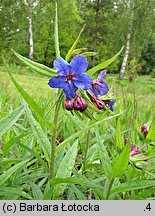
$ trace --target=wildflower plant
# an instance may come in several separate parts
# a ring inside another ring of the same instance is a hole
[[[36,103],[34,99],[19,85],[7,68],[12,81],[23,99],[23,105],[12,112],[10,116],[1,121],[1,124],[4,129],[0,132],[0,136],[4,134],[25,112],[34,133],[41,149],[41,151],[26,146],[20,145],[34,156],[43,167],[41,172],[46,172],[47,176],[43,176],[42,183],[48,182],[42,196],[39,196],[40,199],[58,199],[62,198],[64,192],[69,184],[68,195],[73,197],[76,192],[79,199],[86,198],[83,191],[74,185],[81,185],[86,188],[94,188],[93,196],[97,199],[109,199],[116,194],[119,196],[121,186],[120,186],[126,171],[130,163],[135,164],[136,158],[141,156],[143,152],[141,146],[133,145],[127,140],[123,142],[121,130],[121,124],[118,119],[124,112],[117,112],[114,105],[118,102],[115,97],[111,95],[111,86],[103,80],[108,72],[107,68],[122,52],[123,48],[113,57],[89,69],[88,56],[97,54],[92,52],[83,52],[83,49],[78,48],[78,53],[75,55],[78,42],[84,29],[83,27],[75,42],[66,55],[65,58],[61,56],[61,50],[59,50],[58,24],[57,13],[57,1],[55,5],[56,10],[55,15],[55,45],[56,55],[52,69],[46,66],[30,60],[13,51],[16,56],[32,70],[43,75],[47,78],[47,88],[51,88],[51,97],[49,103],[42,107]],[[110,152],[103,143],[104,139],[103,135],[107,136],[107,131],[104,131],[104,123],[109,124],[110,119],[116,119],[117,123],[116,130],[111,126],[108,127],[116,133],[115,146],[119,155],[116,160],[115,154]],[[144,126],[141,128],[142,138],[152,142],[154,128],[152,122],[150,131]],[[31,164],[29,156],[25,161],[22,161],[15,166],[14,171],[11,167],[8,176],[17,169],[27,163]],[[134,185],[135,189],[152,186],[155,184],[153,180],[148,182],[142,182],[138,185]],[[97,179],[89,179],[94,171],[90,170],[95,167],[105,176],[100,178],[95,174]],[[5,172],[0,179],[0,185],[4,183],[6,178]],[[99,134],[98,125],[102,128],[105,134]],[[89,148],[92,139],[94,139],[95,144]],[[83,152],[77,160],[79,150]],[[102,183],[103,178],[106,186],[105,188]],[[18,137],[19,140],[28,134]],[[31,186],[38,191],[36,185]],[[47,112],[45,107],[50,107]],[[129,188],[129,184],[123,187]],[[9,126],[5,127],[7,122]],[[27,139],[31,139],[31,135]],[[41,189],[39,194],[42,194]],[[4,152],[6,151],[4,145]],[[67,129],[65,130],[65,124]]]

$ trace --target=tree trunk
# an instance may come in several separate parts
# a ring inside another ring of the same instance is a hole
[[[93,51],[96,52],[97,38],[98,29],[99,15],[100,0],[97,0],[96,13],[96,22],[95,31],[94,40]],[[93,68],[95,66],[96,62],[96,57],[94,54],[93,59]]]
[[[130,49],[130,45],[131,33],[131,29],[130,27],[128,34],[127,35],[127,39],[125,52],[123,60],[121,67],[120,74],[119,75],[119,79],[122,80],[125,73],[125,71],[126,67],[129,54]]]
[[[33,34],[32,19],[32,0],[28,0],[28,8],[29,22],[29,59],[33,60]]]

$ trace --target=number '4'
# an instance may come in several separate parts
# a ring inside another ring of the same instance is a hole
[[[150,211],[151,210],[150,203],[148,203],[146,207],[146,209]]]

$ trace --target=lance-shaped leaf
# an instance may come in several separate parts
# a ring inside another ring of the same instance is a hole
[[[107,67],[109,65],[120,55],[124,47],[122,47],[120,51],[114,56],[110,59],[109,59],[106,61],[101,63],[94,67],[90,69],[86,72],[87,74],[92,75],[96,72]]]
[[[70,177],[70,176],[72,172],[72,170],[74,166],[77,153],[78,141],[77,139],[75,142],[70,148],[62,160],[56,174],[56,178],[65,178]],[[61,193],[63,193],[64,190],[66,186],[66,184],[60,184],[62,185],[55,186],[54,190],[53,191],[54,198],[58,198]]]
[[[18,163],[12,167],[8,169],[5,173],[1,174],[0,179],[0,186],[2,186],[13,174],[15,172],[20,168],[26,164],[30,159],[31,158],[29,158],[25,160],[19,163]]]
[[[113,168],[112,173],[114,178],[115,177],[121,177],[125,172],[127,168],[129,162],[130,150],[130,143],[127,143],[126,145],[119,156],[114,165]]]
[[[29,121],[30,124],[34,134],[39,140],[39,143],[44,153],[45,157],[48,162],[50,161],[50,157],[51,147],[49,140],[47,137],[46,133],[43,130],[41,126],[33,116],[31,111],[28,106],[26,102],[24,102],[26,114],[27,114]]]
[[[68,52],[65,59],[66,61],[70,61],[69,60],[74,52],[74,50],[78,42],[83,31],[85,27],[85,25],[84,25],[79,34],[76,40]]]
[[[44,65],[33,61],[19,54],[13,50],[14,53],[16,57],[29,67],[34,71],[43,75],[50,77],[54,75],[56,75],[56,70],[50,68]]]
[[[20,117],[23,113],[24,111],[24,107],[23,105],[19,107],[11,113],[4,118],[0,120],[0,136],[1,136],[7,132],[15,123]]]

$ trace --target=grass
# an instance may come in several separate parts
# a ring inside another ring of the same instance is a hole
[[[26,69],[10,67],[14,78],[21,87],[25,90],[27,94],[25,98],[26,102],[23,102],[20,91],[18,92],[5,69],[1,66],[0,79],[0,141],[1,145],[0,150],[0,199],[154,199],[155,189],[155,185],[154,181],[155,177],[155,136],[154,132],[155,108],[155,81],[148,76],[139,76],[132,84],[126,78],[122,81],[118,81],[116,76],[106,75],[106,81],[111,87],[113,93],[108,96],[116,97],[117,101],[114,107],[115,113],[99,112],[90,104],[87,115],[92,116],[92,121],[83,113],[65,111],[63,107],[63,100],[60,96],[60,109],[57,121],[58,126],[57,133],[57,139],[55,155],[55,164],[54,177],[49,181],[50,149],[55,125],[53,123],[55,113],[54,109],[56,100],[56,91],[48,86],[48,78],[32,74]],[[141,154],[129,159],[129,150],[131,142],[141,149]],[[140,128],[144,123],[148,128],[149,132],[146,138],[140,133]],[[124,140],[125,136],[129,138],[128,146],[124,146]],[[32,102],[33,99],[36,103]]]

